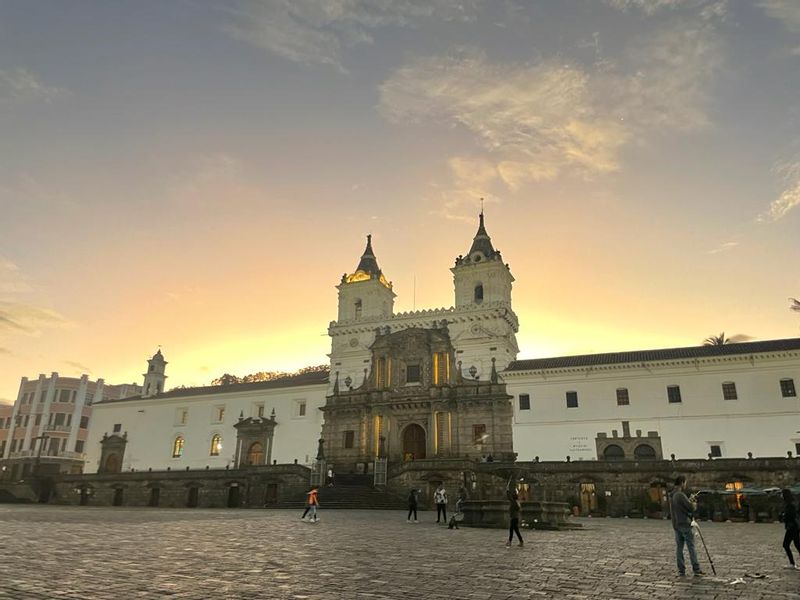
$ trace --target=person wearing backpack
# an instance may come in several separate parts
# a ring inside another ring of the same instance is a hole
[[[785,568],[800,570],[800,566],[796,565],[791,548],[792,541],[800,556],[800,517],[792,492],[788,489],[783,489],[782,494],[784,505],[784,509],[781,518],[785,526],[785,534],[783,543],[783,547],[789,559],[789,565]]]

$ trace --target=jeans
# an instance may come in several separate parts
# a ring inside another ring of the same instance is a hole
[[[508,543],[510,544],[513,538],[514,533],[515,533],[521,545],[523,541],[519,528],[519,517],[514,517],[510,519],[509,536]]]
[[[440,516],[443,522],[447,522],[446,508],[446,504],[437,504],[437,523],[440,523]]]
[[[410,505],[409,508],[407,520],[411,520],[412,514],[415,521],[417,520],[417,506],[415,505]]]
[[[309,511],[313,512],[312,513],[312,520],[316,520],[317,516],[317,505],[308,505],[305,510],[301,518],[305,518]]]
[[[795,547],[800,554],[800,529],[793,528],[786,531],[783,543],[783,547],[789,559],[790,565],[795,565],[795,561],[791,549],[791,543],[794,542]]]
[[[679,530],[674,530],[676,543],[677,564],[678,570],[681,574],[685,573],[686,569],[683,550],[685,544],[688,550],[691,564],[694,572],[699,572],[701,569],[697,558],[694,540],[694,531],[690,528]]]

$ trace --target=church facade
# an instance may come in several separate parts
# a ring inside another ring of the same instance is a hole
[[[511,300],[514,277],[489,237],[482,214],[469,250],[453,263],[454,303],[450,308],[394,313],[394,288],[380,268],[369,237],[357,267],[339,280],[337,318],[327,327],[331,340],[330,370],[267,382],[165,391],[166,362],[159,352],[149,360],[142,395],[96,404],[86,454],[86,472],[104,470],[101,437],[124,436],[114,466],[122,471],[236,468],[242,465],[287,464],[310,465],[316,456],[318,438],[323,437],[326,460],[339,472],[363,472],[379,456],[394,464],[438,458],[475,460],[492,455],[496,460],[587,461],[682,458],[780,456],[800,452],[800,406],[795,385],[800,381],[800,338],[736,344],[529,360],[519,360],[516,338],[519,325]]]

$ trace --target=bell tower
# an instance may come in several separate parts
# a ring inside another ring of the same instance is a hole
[[[483,210],[479,216],[479,226],[471,247],[465,256],[459,256],[451,270],[454,276],[455,296],[455,307],[480,306],[486,304],[502,303],[511,306],[511,292],[514,279],[508,266],[503,262],[500,252],[494,248],[485,227]]]
[[[165,372],[166,363],[160,348],[154,356],[148,360],[148,369],[144,376],[143,390],[142,397],[151,397],[163,392],[166,377]]]
[[[392,284],[386,280],[379,267],[371,245],[371,235],[368,235],[366,248],[355,271],[351,274],[344,274],[337,288],[339,291],[338,322],[366,319],[388,319],[392,317],[395,294],[392,290]]]

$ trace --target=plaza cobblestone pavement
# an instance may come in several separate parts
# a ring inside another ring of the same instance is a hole
[[[669,521],[613,519],[579,519],[584,530],[553,532],[525,531],[525,547],[505,548],[506,531],[463,528],[454,531],[434,524],[435,514],[421,511],[419,524],[406,524],[405,515],[394,511],[321,511],[319,524],[302,523],[297,511],[109,508],[0,505],[0,600],[91,599],[104,600],[169,599],[427,599],[503,600],[513,598],[618,599],[767,599],[800,598],[800,571],[785,571],[781,524],[705,523],[701,525],[719,575],[714,577],[704,555],[701,561],[709,576],[678,578],[674,564],[674,542]],[[766,573],[766,579],[744,578],[745,573]],[[729,583],[742,576],[746,583]]]

